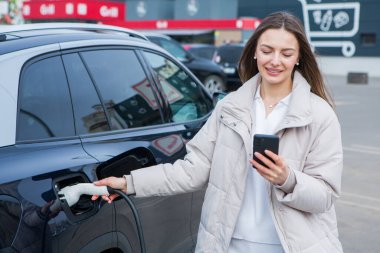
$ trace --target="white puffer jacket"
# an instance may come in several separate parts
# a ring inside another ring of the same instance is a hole
[[[290,170],[290,175],[286,183],[280,188],[273,187],[268,191],[271,205],[271,213],[283,247],[286,253],[330,253],[343,252],[338,237],[337,224],[334,206],[334,201],[340,194],[343,161],[340,125],[332,108],[321,98],[310,92],[310,86],[300,74],[296,71],[293,82],[293,89],[288,111],[276,134],[280,136],[280,155],[285,158]],[[227,252],[238,216],[244,194],[249,161],[252,156],[251,134],[253,123],[252,110],[254,111],[254,96],[258,83],[259,75],[256,75],[235,92],[231,93],[220,102],[205,125],[187,145],[188,153],[184,159],[171,164],[163,164],[131,172],[137,197],[167,195],[198,190],[207,183],[207,188],[202,210],[196,252]]]

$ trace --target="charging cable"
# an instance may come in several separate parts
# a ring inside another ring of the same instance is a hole
[[[131,210],[136,224],[139,240],[140,245],[141,253],[145,253],[146,251],[145,244],[140,217],[139,217],[137,209],[132,201],[127,194],[120,190],[116,189],[106,186],[97,186],[91,183],[81,183],[74,185],[65,187],[58,192],[59,199],[62,201],[65,200],[70,207],[75,204],[79,201],[81,195],[104,195],[117,194],[123,198],[127,203]]]

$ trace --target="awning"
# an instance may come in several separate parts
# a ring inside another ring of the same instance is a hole
[[[138,30],[149,30],[176,31],[203,30],[255,30],[260,23],[260,19],[254,18],[239,18],[237,19],[207,19],[185,20],[157,20],[135,21],[104,21],[101,23],[112,25],[133,29]]]

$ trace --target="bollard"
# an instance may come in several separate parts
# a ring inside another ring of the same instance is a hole
[[[350,84],[368,84],[368,73],[362,72],[349,72],[347,76],[347,83]]]

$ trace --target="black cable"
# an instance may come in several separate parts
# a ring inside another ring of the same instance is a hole
[[[114,189],[110,187],[106,187],[110,195],[111,194],[115,193],[119,195],[126,201],[130,208],[133,214],[136,224],[139,240],[140,245],[141,253],[146,253],[145,242],[143,234],[143,231],[140,218],[137,210],[134,204],[131,199],[130,199],[126,193],[120,190]]]

